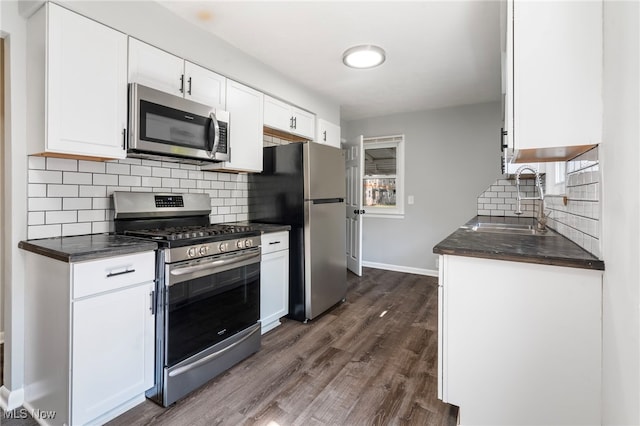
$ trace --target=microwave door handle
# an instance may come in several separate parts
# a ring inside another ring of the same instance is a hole
[[[218,147],[220,140],[220,135],[219,124],[214,112],[213,111],[210,115],[211,122],[210,126],[209,155],[212,159],[214,157]],[[211,127],[213,127],[213,134],[211,137]]]

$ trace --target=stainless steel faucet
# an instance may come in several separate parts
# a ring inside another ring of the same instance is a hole
[[[542,232],[546,231],[547,216],[544,212],[544,191],[543,191],[541,178],[538,170],[528,165],[523,165],[517,169],[516,174],[517,202],[515,214],[520,215],[523,213],[521,209],[521,200],[539,200],[539,207],[537,217],[537,229]],[[520,190],[520,175],[526,170],[528,170],[535,174],[535,182],[539,195],[536,197],[522,197]]]

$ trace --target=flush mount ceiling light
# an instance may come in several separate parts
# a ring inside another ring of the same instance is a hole
[[[380,47],[372,45],[360,45],[347,49],[343,55],[343,63],[349,67],[363,69],[376,67],[385,61],[385,51]]]

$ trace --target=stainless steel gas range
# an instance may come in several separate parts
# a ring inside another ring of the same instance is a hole
[[[155,385],[146,396],[164,406],[168,406],[232,366],[259,350],[260,344],[259,308],[260,304],[260,232],[249,226],[209,224],[210,198],[207,194],[169,194],[114,192],[114,197],[116,233],[154,240],[161,248],[157,251],[156,320],[156,370]]]

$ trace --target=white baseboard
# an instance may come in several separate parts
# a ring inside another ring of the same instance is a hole
[[[438,277],[438,271],[420,268],[397,265],[386,264],[382,263],[366,261],[362,261],[362,266],[378,269],[400,272],[415,274],[434,277]]]
[[[0,407],[6,411],[10,411],[18,408],[23,405],[24,401],[24,389],[22,388],[11,391],[3,385],[0,389]]]

